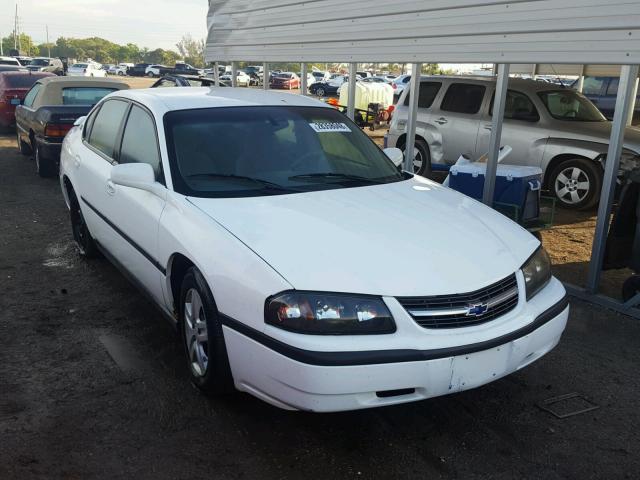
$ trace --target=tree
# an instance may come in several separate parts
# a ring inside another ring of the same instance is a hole
[[[185,62],[197,67],[201,67],[204,66],[204,55],[205,43],[203,39],[199,40],[194,40],[190,34],[185,34],[182,38],[176,45],[179,52]]]
[[[15,36],[12,32],[8,37],[2,38],[2,46],[4,54],[8,55],[11,49],[12,51],[17,43],[20,49],[20,53],[27,56],[38,55],[39,50],[38,49],[33,42],[32,38],[28,35],[22,32],[18,37],[18,42],[14,42]]]

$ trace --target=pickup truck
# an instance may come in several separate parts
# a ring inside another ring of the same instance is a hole
[[[115,91],[129,89],[128,84],[116,80],[96,79],[85,77],[48,77],[37,80],[15,111],[17,142],[20,152],[25,155],[33,154],[37,173],[42,177],[51,177],[57,174],[61,149],[64,137],[73,126],[77,119],[88,114],[92,107],[105,96]]]
[[[155,66],[157,68],[148,68],[147,71],[149,76],[157,76],[155,77],[166,75],[193,75],[200,76],[204,75],[204,70],[196,68],[188,64],[184,63],[178,63],[173,67],[168,67],[159,65]]]

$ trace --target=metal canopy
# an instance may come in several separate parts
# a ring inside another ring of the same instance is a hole
[[[240,60],[300,62],[505,63],[627,64],[640,62],[640,2],[636,0],[515,0],[510,2],[491,0],[369,0],[365,2],[346,2],[342,0],[210,0],[209,5],[206,61],[229,61]]]

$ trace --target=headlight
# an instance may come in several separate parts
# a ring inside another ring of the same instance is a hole
[[[526,298],[528,302],[533,297],[551,280],[551,262],[547,253],[543,247],[540,247],[521,268],[524,275],[526,291]]]
[[[303,292],[285,292],[267,300],[265,311],[265,321],[269,324],[290,331],[298,333],[321,335],[351,335],[386,334],[395,332],[396,328],[391,314],[381,298],[377,297],[359,296],[346,294]]]

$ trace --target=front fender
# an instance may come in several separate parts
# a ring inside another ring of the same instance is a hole
[[[544,172],[552,160],[560,155],[573,155],[577,157],[584,157],[595,161],[600,156],[607,153],[608,148],[608,144],[604,143],[556,137],[550,137],[547,142],[544,153],[542,165]]]

